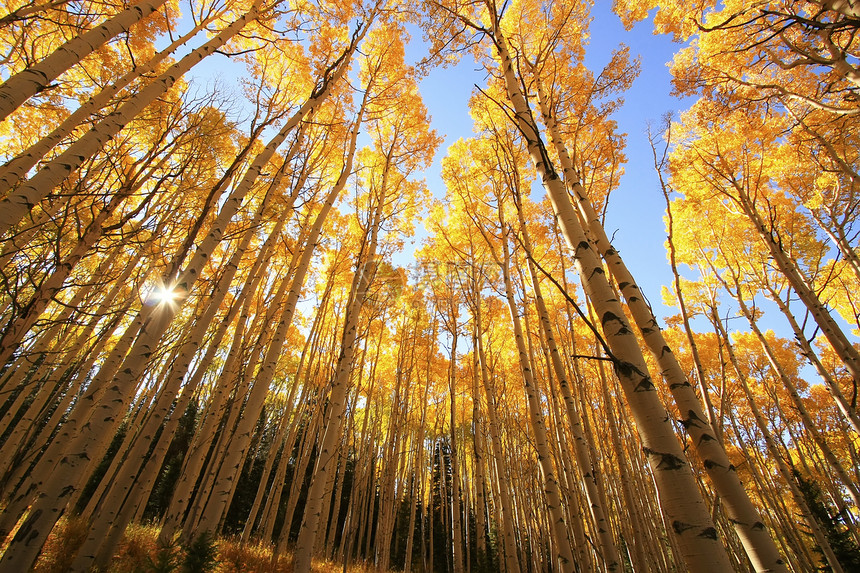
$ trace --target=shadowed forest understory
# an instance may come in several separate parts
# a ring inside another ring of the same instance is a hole
[[[0,153],[0,571],[408,571],[433,572],[860,571],[860,418],[856,407],[860,372],[860,161],[860,8],[850,0],[744,2],[616,1],[614,10],[625,26],[647,25],[679,42],[671,67],[676,94],[690,98],[690,109],[649,128],[655,183],[640,182],[639,201],[665,205],[666,253],[673,277],[660,294],[644,293],[603,223],[624,170],[626,138],[612,117],[641,70],[636,46],[619,45],[599,71],[585,66],[592,6],[586,1],[204,0],[3,0],[0,10]],[[445,87],[471,93],[472,136],[455,140],[436,132],[422,97],[423,77],[457,62],[483,70],[484,84]],[[224,66],[208,84],[195,73],[216,58]],[[441,187],[430,189],[424,175],[441,164]]]

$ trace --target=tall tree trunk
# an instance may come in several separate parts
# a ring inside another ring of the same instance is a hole
[[[723,500],[732,523],[757,571],[785,571],[785,565],[769,533],[762,523],[757,510],[749,498],[714,429],[712,417],[706,413],[678,361],[662,334],[656,318],[619,253],[611,244],[584,188],[581,184],[568,153],[560,137],[551,112],[545,102],[545,98],[541,97],[541,110],[553,143],[562,164],[565,179],[576,197],[581,221],[590,239],[604,259],[624,298],[643,339],[657,362],[681,414],[684,427],[691,434],[693,444],[703,461],[703,465],[717,492]],[[707,392],[702,385],[703,396]]]
[[[860,384],[860,352],[850,342],[798,268],[796,263],[783,249],[782,240],[776,229],[765,221],[748,195],[739,182],[731,180],[738,196],[732,198],[750,220],[757,234],[765,244],[774,262],[810,313],[837,355],[843,362],[856,383]]]
[[[249,10],[210,40],[187,55],[142,89],[136,95],[94,126],[89,132],[78,139],[58,156],[49,162],[34,176],[14,189],[9,195],[0,201],[0,236],[4,235],[21,220],[62,181],[78,170],[85,160],[97,153],[107,141],[111,139],[148,105],[165,93],[191,68],[226,43],[249,23],[257,18],[264,0],[256,0]]]
[[[428,406],[428,400],[431,372],[431,353],[428,348],[424,372],[424,390],[422,399],[420,403],[421,409],[421,420],[413,443],[411,463],[413,469],[410,480],[410,514],[405,552],[404,573],[410,573],[412,566],[412,558],[417,507],[419,499],[423,499],[424,484],[423,475],[424,462],[423,458],[424,448],[424,437]],[[435,340],[435,323],[430,340]]]
[[[500,432],[501,427],[497,414],[495,393],[491,385],[486,353],[483,340],[483,323],[480,294],[476,292],[475,321],[477,332],[477,338],[481,377],[487,401],[487,414],[489,418],[493,461],[492,466],[496,468],[496,480],[499,484],[499,495],[501,506],[501,516],[503,536],[502,542],[506,573],[521,573],[520,564],[517,552],[518,546],[514,532],[515,516],[511,499],[513,489],[509,473],[504,469],[505,461]]]
[[[771,285],[765,285],[769,294],[768,298],[775,302],[789,323],[791,327],[802,354],[813,366],[819,375],[837,407],[856,434],[860,435],[860,417],[857,412],[856,406],[848,402],[837,382],[824,366],[787,304]],[[785,297],[790,296],[788,292]]]
[[[67,117],[49,134],[39,140],[0,168],[0,196],[4,195],[62,140],[67,137],[84,121],[94,113],[100,111],[112,101],[114,97],[135,80],[150,73],[173,52],[197,34],[215,19],[215,13],[202,20],[190,31],[174,41],[170,45],[153,56],[148,62],[135,67],[123,76],[93,96]]]
[[[453,569],[454,573],[464,573],[462,515],[460,481],[460,466],[458,456],[458,442],[456,434],[456,381],[457,373],[456,366],[458,333],[455,305],[453,297],[448,300],[450,307],[452,327],[450,333],[452,337],[448,374],[448,378],[450,413],[450,432],[449,436],[451,480],[451,521]]]
[[[563,571],[573,573],[576,566],[568,533],[568,528],[561,502],[561,497],[555,471],[553,467],[547,437],[545,418],[542,410],[540,393],[533,375],[532,364],[526,346],[510,274],[511,263],[506,232],[502,239],[503,257],[501,261],[505,290],[519,356],[519,362],[529,409],[529,416],[542,475],[544,493],[553,524],[552,532],[558,553],[553,556],[553,563]],[[500,225],[504,228],[505,224],[502,214],[501,205],[499,205]]]
[[[351,374],[359,316],[367,294],[367,290],[375,274],[377,239],[383,202],[380,198],[370,224],[370,237],[366,256],[360,265],[351,288],[341,345],[341,349],[331,390],[329,396],[329,418],[321,439],[296,548],[294,568],[297,573],[309,573],[311,569],[311,559],[320,522],[326,483],[336,455],[344,414],[349,379]]]
[[[493,15],[493,36],[509,100],[513,106],[515,123],[525,139],[529,152],[552,204],[568,246],[572,251],[586,292],[596,308],[608,343],[613,355],[616,372],[620,379],[643,442],[643,450],[653,471],[663,505],[682,550],[683,558],[690,568],[696,570],[727,571],[731,568],[725,548],[721,543],[673,427],[657,395],[636,338],[628,323],[623,310],[608,282],[600,261],[587,239],[562,182],[551,163],[513,67],[513,62],[497,16]]]
[[[192,358],[222,303],[234,276],[256,230],[256,220],[251,224],[231,258],[212,295],[205,303],[205,307],[176,356],[161,388],[157,402],[148,410],[148,414],[138,430],[131,435],[125,456],[117,455],[118,460],[124,458],[111,488],[107,491],[91,524],[89,534],[79,551],[71,570],[85,571],[101,551],[102,558],[96,565],[106,566],[105,559],[110,557],[117,541],[133,515],[142,493],[149,491],[148,484],[141,484],[139,480],[145,463],[161,466],[146,455],[150,451],[155,434],[162,428],[160,440],[167,443],[184,411],[197,387],[180,388]],[[257,211],[256,219],[261,217],[266,201],[262,201]],[[173,423],[163,424],[171,410]],[[166,454],[166,445],[160,449]]]
[[[66,436],[74,435],[70,442],[55,440],[56,447],[64,451],[59,463],[65,471],[55,471],[53,466],[45,468],[37,477],[39,496],[25,522],[11,542],[0,563],[0,573],[16,571],[31,565],[51,529],[64,510],[66,502],[80,485],[81,474],[91,456],[97,457],[105,445],[104,428],[113,423],[126,405],[140,374],[149,362],[163,333],[167,330],[176,311],[170,304],[163,304],[158,307],[148,306],[141,311],[140,332],[124,364],[106,387],[100,399],[89,397],[78,408],[89,420],[80,419],[80,424],[71,424]],[[278,147],[310,109],[326,97],[332,84],[344,74],[357,40],[355,35],[343,55],[327,69],[322,84],[316,87],[310,97],[257,156],[243,178],[224,203],[208,234],[200,244],[188,266],[172,286],[186,292],[190,291],[243,200]],[[240,18],[241,26],[237,24],[230,36],[244,25],[245,20]]]
[[[532,256],[532,248],[518,193],[515,198],[519,219],[522,242],[525,252],[541,328],[545,338],[552,367],[561,390],[574,442],[577,461],[581,471],[592,519],[596,529],[599,553],[607,571],[613,572],[619,570],[621,562],[612,534],[612,529],[605,515],[604,507],[601,501],[600,490],[589,449],[582,428],[582,421],[575,405],[575,401],[551,326],[549,314],[543,296]]]
[[[89,222],[85,231],[77,243],[48,276],[38,285],[29,302],[24,305],[21,311],[5,331],[0,339],[0,364],[5,364],[19,346],[25,335],[35,323],[41,314],[62,288],[66,280],[78,264],[102,236],[105,230],[105,223],[123,201],[141,188],[145,181],[146,176],[142,171],[130,177],[111,198],[110,202]],[[156,193],[163,179],[156,183],[152,193]]]
[[[727,352],[728,356],[737,376],[754,417],[756,424],[764,439],[771,454],[771,459],[775,461],[780,473],[790,489],[792,496],[818,545],[821,549],[828,564],[834,573],[843,573],[843,569],[819,525],[812,515],[808,506],[796,484],[791,471],[777,447],[776,442],[760,409],[749,387],[746,376],[737,359],[727,333],[723,327],[722,322],[714,307],[710,318]]]
[[[10,77],[0,87],[0,122],[6,118],[28,99],[43,90],[57,77],[120,33],[128,31],[131,26],[155,12],[164,4],[166,0],[140,0],[101,24],[66,42],[47,57]]]
[[[272,340],[262,361],[260,369],[256,374],[254,384],[238,426],[231,436],[227,450],[228,457],[223,462],[215,486],[216,497],[209,500],[198,524],[198,533],[205,531],[216,532],[217,525],[228,506],[233,494],[250,437],[262,410],[288,331],[290,327],[307,272],[325,221],[352,170],[352,161],[355,151],[358,132],[361,121],[360,113],[349,144],[347,159],[340,178],[325,199],[308,236],[291,280],[284,280],[284,286],[290,284],[289,292]],[[267,321],[270,326],[275,321]]]
[[[733,295],[752,330],[758,339],[771,367],[785,387],[800,418],[804,428],[809,434],[832,470],[836,475],[853,500],[855,507],[860,507],[860,492],[857,486],[835,455],[817,427],[799,394],[796,386],[777,359],[771,346],[766,337],[759,327],[753,313],[744,300],[738,277],[731,269],[734,285],[734,292],[730,289],[728,284],[720,276],[719,279],[729,293]]]

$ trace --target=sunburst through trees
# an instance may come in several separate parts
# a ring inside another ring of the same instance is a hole
[[[640,199],[666,205],[667,252],[674,278],[663,299],[680,314],[661,319],[602,224],[624,169],[626,137],[612,118],[639,72],[636,46],[619,46],[601,71],[586,66],[592,4],[535,0],[290,2],[280,0],[6,2],[2,9],[0,230],[0,573],[40,570],[133,570],[133,545],[149,538],[149,565],[200,570],[243,568],[308,571],[324,565],[410,571],[855,571],[858,565],[860,314],[858,118],[860,114],[859,12],[852,2],[615,2],[625,26],[652,15],[655,29],[679,41],[672,71],[677,93],[695,98],[690,109],[650,130],[655,183],[641,182]],[[435,130],[419,88],[430,69],[459,63],[483,70],[482,85],[447,86],[471,94],[472,135],[452,142]],[[208,86],[193,78],[215,55],[232,63]],[[443,188],[429,189],[423,175],[440,153]],[[404,246],[423,227],[414,253]]]

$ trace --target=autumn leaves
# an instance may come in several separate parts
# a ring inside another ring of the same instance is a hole
[[[601,226],[601,211],[619,176],[623,141],[609,115],[638,70],[625,48],[596,76],[583,65],[588,4],[524,1],[425,2],[415,14],[389,3],[196,3],[180,24],[175,4],[92,5],[99,19],[73,5],[17,6],[1,21],[8,45],[3,169],[2,266],[2,536],[9,534],[0,572],[30,567],[60,517],[75,512],[90,525],[72,568],[106,567],[128,523],[148,519],[159,523],[164,544],[230,530],[280,551],[294,544],[296,570],[307,571],[316,556],[372,560],[378,567],[480,569],[663,570],[683,561],[690,570],[804,569],[817,545],[835,571],[841,561],[796,481],[794,464],[823,480],[840,512],[856,501],[856,436],[839,430],[859,427],[854,396],[860,369],[854,340],[830,307],[856,322],[857,195],[852,14],[843,4],[709,8],[691,28],[677,3],[664,2],[657,26],[699,39],[674,62],[678,88],[703,96],[673,129],[672,154],[662,168],[671,217],[673,262],[696,269],[695,280],[677,278],[676,299],[686,302],[684,326],[662,332],[636,281]],[[474,55],[489,79],[471,98],[475,136],[451,144],[443,164],[446,203],[429,209],[427,241],[417,253],[416,277],[391,262],[431,197],[420,175],[441,145],[420,98],[419,72],[405,61],[407,21],[422,25],[430,51],[422,66]],[[184,78],[203,59],[220,52],[247,63],[242,107],[220,93],[195,93]],[[800,354],[760,326],[756,297],[773,299],[831,396],[823,396],[799,380]],[[734,298],[752,333],[734,335],[724,327],[725,304]],[[183,296],[156,306],[140,299],[154,284],[179,285]],[[181,422],[193,433],[179,461],[169,459]],[[814,541],[804,539],[790,518],[796,510],[806,519]],[[714,333],[696,332],[695,314],[710,320]],[[628,18],[639,17],[648,6],[630,4]],[[42,38],[27,28],[36,19]]]

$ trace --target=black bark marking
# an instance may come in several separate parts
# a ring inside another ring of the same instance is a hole
[[[705,461],[704,459],[704,467],[707,469],[711,469],[715,468],[722,467],[722,465],[715,461],[710,459],[706,459]]]
[[[31,541],[33,536],[39,533],[33,529],[33,524],[36,523],[44,511],[40,509],[34,512],[26,521],[19,530],[16,537],[26,545]]]
[[[699,537],[702,537],[714,540],[717,540],[717,530],[713,527],[708,527],[703,530],[699,533]]]
[[[696,412],[692,410],[688,410],[687,417],[682,422],[685,428],[686,428],[694,424],[697,425],[704,425],[705,421],[700,418],[696,413]]]
[[[614,363],[616,371],[620,376],[628,377],[632,375],[637,369],[633,365],[628,362],[618,360]]]
[[[678,520],[672,521],[672,527],[676,534],[680,534],[693,528],[694,526],[690,524],[685,523]]]
[[[681,458],[671,453],[657,452],[648,448],[643,448],[643,452],[648,456],[659,456],[660,460],[656,467],[657,470],[676,470],[684,467],[685,463]]]
[[[638,384],[634,388],[634,392],[645,392],[652,391],[656,388],[651,379],[651,378],[646,376],[642,378]]]
[[[602,316],[601,321],[602,327],[606,328],[607,323],[614,321],[619,322],[620,328],[617,334],[627,334],[631,331],[627,328],[626,324],[622,318],[616,315],[610,311],[606,311]]]

